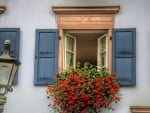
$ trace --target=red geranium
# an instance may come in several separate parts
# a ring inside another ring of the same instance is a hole
[[[59,108],[59,113],[72,113],[76,111],[79,113],[88,113],[90,108],[91,109],[96,113],[102,108],[107,107],[111,108],[110,103],[114,102],[118,102],[120,99],[119,94],[120,84],[117,82],[115,74],[110,74],[104,69],[99,70],[94,66],[91,64],[87,63],[86,62],[82,68],[79,64],[76,68],[70,68],[61,73],[59,73],[55,85],[48,85],[48,93],[55,98],[54,99],[53,107],[58,110]]]

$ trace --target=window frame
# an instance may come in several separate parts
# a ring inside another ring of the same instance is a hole
[[[65,42],[64,46],[65,45],[64,49],[65,47],[64,54],[64,69],[67,68],[68,64],[67,66],[67,54],[68,52],[72,54],[73,55],[73,59],[72,66],[75,67],[76,65],[76,37],[75,37],[68,33],[66,33],[64,39],[65,37],[64,41],[65,40],[64,44]],[[67,50],[67,40],[68,38],[72,38],[74,40],[73,47],[72,46],[73,50],[71,51]]]
[[[108,57],[108,53],[109,55],[108,50],[108,36],[106,32],[104,35],[103,33],[103,35],[99,37],[97,43],[98,41],[98,46],[97,59],[97,66],[100,68],[108,68],[108,61],[109,63],[108,59],[109,61]],[[102,67],[101,64],[102,62],[100,57],[102,57],[102,54],[106,54],[105,57],[106,61],[103,63],[105,63]],[[102,50],[101,52],[102,45],[103,43],[101,41],[104,37],[105,39],[105,50]],[[100,54],[101,54],[101,55],[100,56]]]
[[[108,52],[111,52],[110,47],[109,47],[111,43],[111,40],[108,39],[110,39],[108,35],[108,30],[97,30],[99,31],[95,30],[83,30],[77,31],[79,30],[73,30],[69,31],[69,29],[67,32],[67,29],[64,33],[63,31],[63,36],[65,36],[61,38],[63,38],[63,44],[61,45],[65,46],[61,48],[64,48],[64,52],[63,50],[62,54],[61,58],[62,57],[65,59],[61,62],[63,62],[63,68],[60,69],[63,69],[61,70],[66,69],[66,36],[69,36],[75,39],[75,43],[74,48],[76,48],[76,42],[77,44],[76,39],[78,37],[76,37],[70,34],[73,33],[77,33],[81,32],[79,33],[85,32],[83,33],[87,32],[90,33],[88,32],[93,33],[100,33],[100,35],[97,39],[97,66],[101,68],[105,68],[110,70],[108,71],[111,71],[111,66],[109,65],[111,61],[110,54],[112,54]],[[104,67],[100,67],[98,62],[100,58],[99,57],[98,53],[100,46],[100,44],[98,44],[98,39],[100,38],[104,38],[102,37],[106,37],[106,48],[105,46],[106,50],[106,59],[105,63],[106,62]],[[73,51],[75,51],[74,54],[75,55],[73,61],[74,62],[73,67],[77,66],[76,65],[76,49]]]

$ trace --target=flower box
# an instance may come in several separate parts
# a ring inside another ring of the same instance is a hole
[[[52,86],[48,85],[48,90],[49,97],[53,96],[54,98],[53,108],[60,113],[93,113],[91,112],[97,113],[103,108],[113,109],[110,104],[113,102],[118,102],[120,99],[119,88],[120,90],[120,84],[117,82],[115,74],[109,74],[107,70],[105,69],[99,69],[91,64],[87,63],[85,63],[82,67],[79,63],[76,68],[69,67],[68,69],[62,72],[57,74],[56,84]]]

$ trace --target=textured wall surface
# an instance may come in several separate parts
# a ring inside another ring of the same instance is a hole
[[[55,14],[51,11],[51,6],[62,6],[60,5],[69,6],[87,6],[116,5],[120,5],[121,8],[119,13],[116,15],[115,22],[115,28],[136,28],[137,30],[136,44],[137,49],[136,54],[137,61],[136,66],[137,85],[134,87],[122,87],[121,91],[122,95],[122,99],[119,103],[114,105],[116,110],[112,111],[103,111],[103,113],[130,113],[129,106],[132,105],[150,105],[150,100],[149,96],[150,92],[150,36],[150,20],[149,22],[150,14],[150,0],[0,0],[0,5],[3,5],[7,7],[7,9],[4,14],[0,15],[0,28],[21,28],[20,49],[20,59],[21,63],[19,70],[19,81],[18,85],[14,86],[14,92],[7,94],[8,99],[5,108],[4,113],[53,113],[48,107],[49,100],[47,100],[46,95],[46,87],[44,86],[39,87],[33,85],[34,72],[34,60],[35,38],[35,29],[57,28],[56,22],[56,18]]]

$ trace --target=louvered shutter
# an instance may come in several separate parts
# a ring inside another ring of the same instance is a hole
[[[117,75],[117,77],[121,85],[136,85],[136,30],[135,28],[131,28],[129,29],[115,29],[113,30],[112,41],[113,48],[112,57],[112,64],[113,69],[112,69]]]
[[[53,84],[54,82],[54,81],[53,77],[56,76],[57,65],[58,55],[58,32],[57,30],[43,29],[37,29],[36,32],[36,37],[35,54],[35,67],[34,80],[34,84],[37,85],[42,85]]]
[[[19,47],[20,33],[20,28],[0,28],[0,56],[3,52],[3,47],[4,49],[3,45],[5,40],[10,40],[11,42],[10,52],[10,56],[17,59],[19,58]],[[16,73],[16,75],[14,79],[13,84],[17,84],[18,82],[18,73]]]

